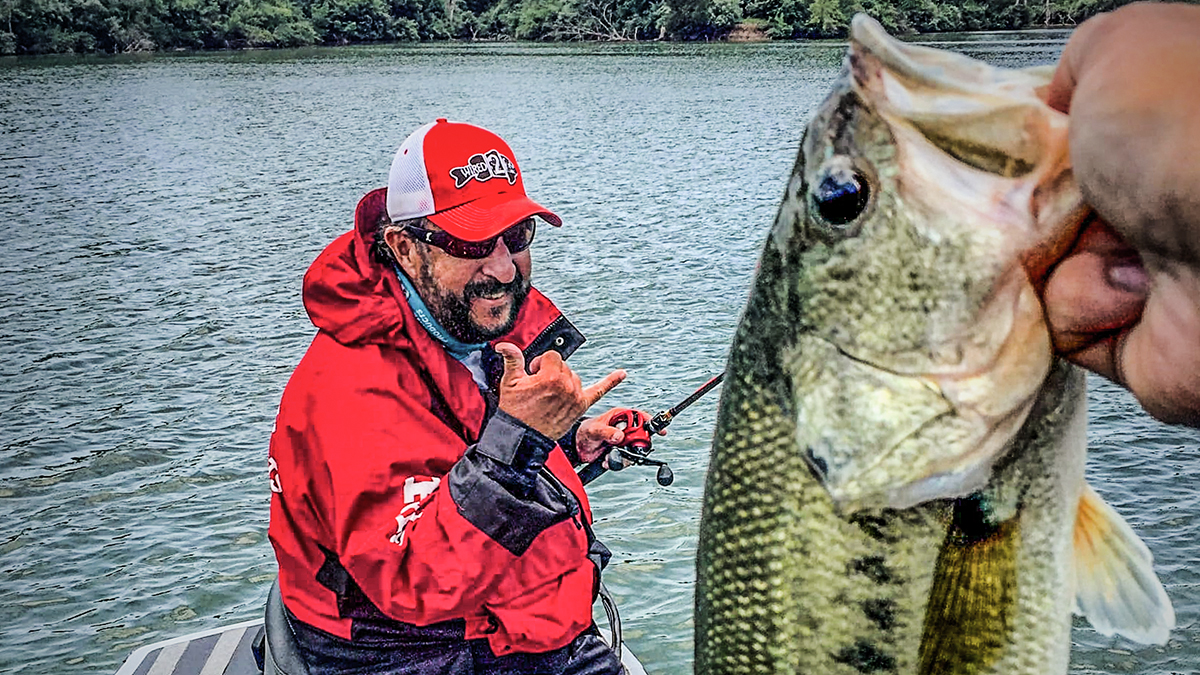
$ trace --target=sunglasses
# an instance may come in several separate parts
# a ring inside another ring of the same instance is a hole
[[[503,239],[509,252],[513,254],[519,253],[529,248],[535,235],[536,224],[534,218],[527,218],[510,227],[500,234],[483,241],[474,242],[462,240],[442,231],[436,231],[410,225],[406,228],[419,241],[440,248],[453,257],[467,259],[480,259],[488,257],[494,250],[497,240]]]

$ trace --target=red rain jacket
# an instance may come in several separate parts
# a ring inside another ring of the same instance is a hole
[[[285,605],[302,622],[349,640],[388,634],[486,637],[496,655],[560,649],[591,625],[597,566],[587,555],[608,557],[590,532],[591,515],[585,492],[563,450],[507,415],[495,412],[464,366],[448,354],[416,321],[394,272],[370,258],[374,227],[385,206],[385,189],[366,194],[357,207],[355,229],[332,242],[313,263],[304,279],[303,303],[319,331],[285,388],[270,445],[271,504],[269,534],[279,565],[279,581]],[[584,339],[543,295],[532,288],[513,330],[501,339],[525,349],[527,360],[551,347],[568,356]],[[506,464],[523,444],[542,443],[549,453],[532,489],[513,487]]]

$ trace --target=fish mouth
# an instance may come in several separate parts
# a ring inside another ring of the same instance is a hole
[[[988,410],[964,401],[935,377],[899,373],[857,358],[825,339],[804,335],[790,365],[794,380],[798,448],[840,512],[847,514],[874,508],[908,508],[928,501],[966,496],[986,485],[995,462],[1004,455],[1033,406],[1040,381],[1021,384],[1022,393],[1000,410]]]
[[[1048,108],[1035,91],[1049,82],[1046,72],[998,70],[964,57],[897,42],[867,18],[856,19],[843,83],[823,116],[811,122],[803,149],[803,168],[823,166],[830,154],[879,158],[874,195],[889,202],[860,232],[829,245],[830,255],[799,260],[805,331],[779,355],[792,384],[797,447],[840,511],[870,508],[904,508],[935,499],[960,497],[982,488],[1028,416],[1050,371],[1053,354],[1038,289],[1050,267],[1069,249],[1089,211],[1070,171],[1067,116]],[[796,200],[782,206],[774,231],[777,243],[807,231],[809,203]],[[864,110],[862,120],[838,117],[844,109]],[[906,261],[913,262],[909,277],[893,274]]]

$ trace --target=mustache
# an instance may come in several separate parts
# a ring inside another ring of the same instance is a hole
[[[494,295],[501,292],[507,293],[517,297],[521,295],[525,285],[525,280],[522,274],[518,271],[511,282],[503,283],[493,279],[482,280],[468,283],[464,288],[463,297],[468,303],[471,299]]]

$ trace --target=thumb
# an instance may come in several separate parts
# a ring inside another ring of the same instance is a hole
[[[494,346],[496,353],[502,357],[504,370],[501,380],[501,386],[511,386],[521,379],[525,377],[525,359],[520,349],[511,343],[501,342]]]
[[[1068,356],[1133,325],[1140,317],[1147,293],[1148,277],[1136,254],[1106,225],[1094,223],[1083,230],[1074,251],[1053,270],[1044,291],[1044,301],[1048,321],[1057,351]]]

